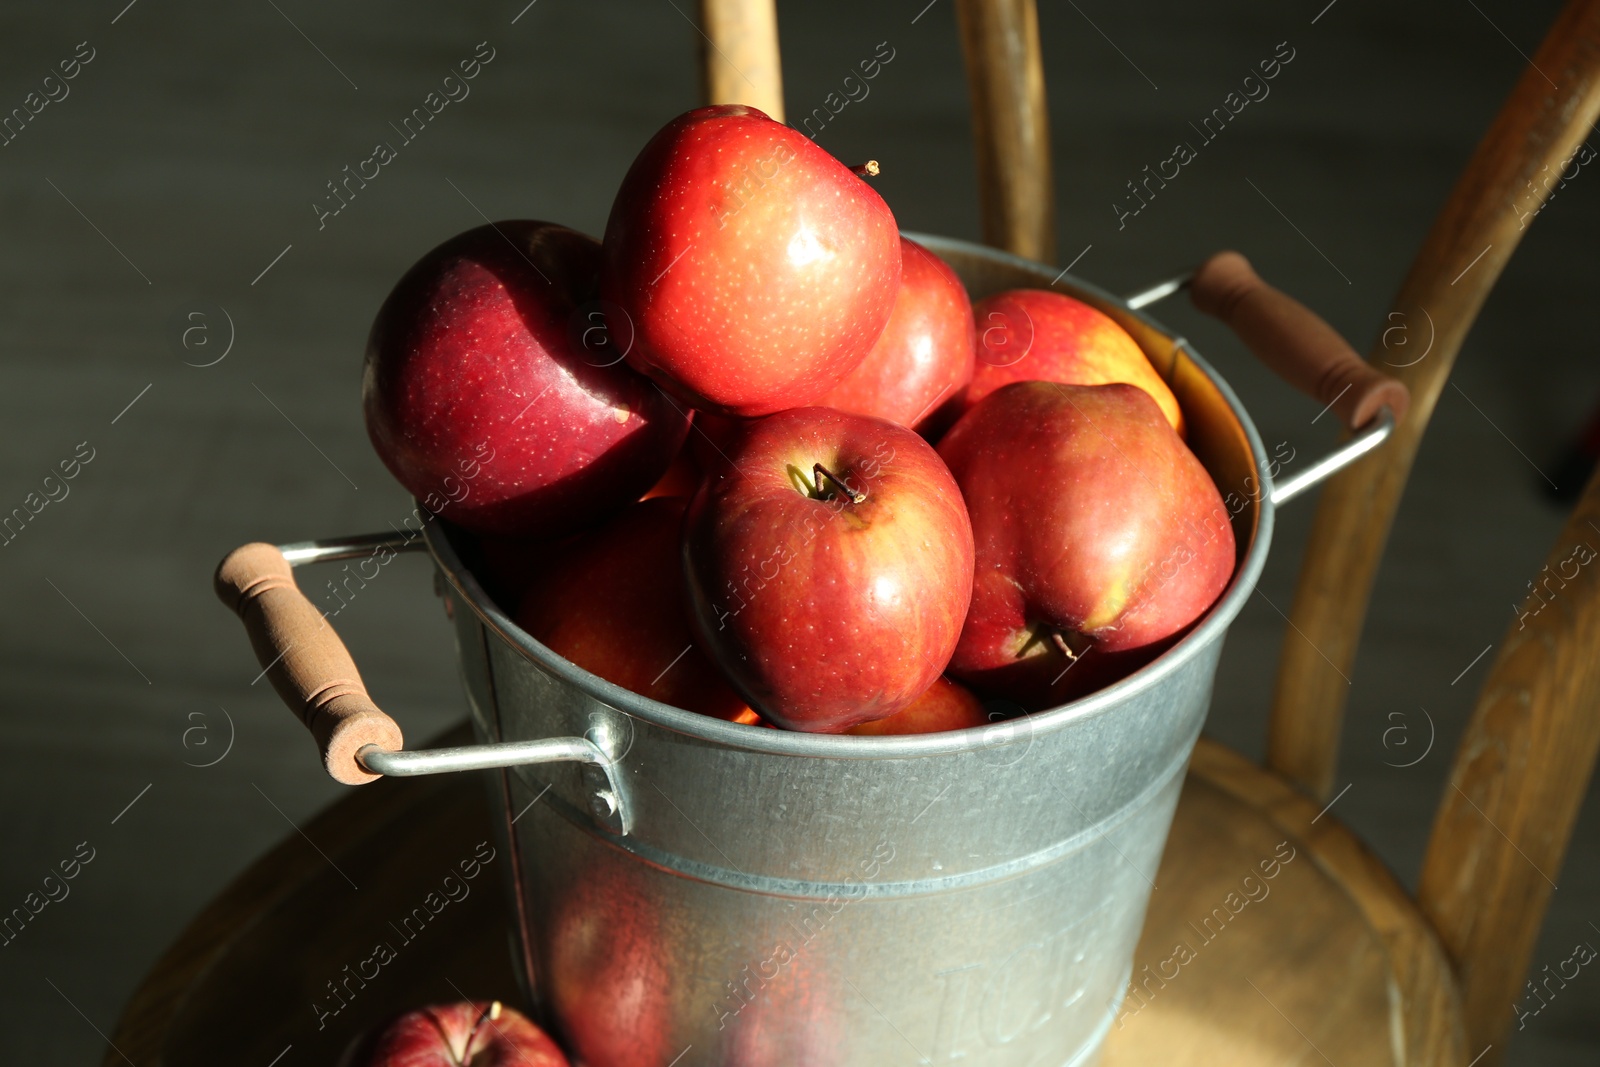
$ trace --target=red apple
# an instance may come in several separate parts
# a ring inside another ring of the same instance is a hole
[[[721,105],[693,110],[668,123],[644,148],[623,179],[606,227],[603,292],[628,318],[623,329],[634,338],[627,360],[695,407],[749,417],[811,403],[863,360],[889,320],[900,278],[901,256],[895,221],[885,202],[864,181],[799,132],[746,105]]]
[[[516,622],[547,647],[587,670],[636,693],[670,705],[725,719],[736,718],[747,706],[693,643],[684,613],[681,553],[681,533],[687,498],[655,497],[633,504],[601,528],[547,554],[517,612]]]
[[[1019,289],[992,295],[975,305],[978,357],[975,371],[961,404],[962,413],[1002,386],[1017,381],[1039,380],[1078,385],[1097,385],[1120,382],[1137,386],[1152,397],[1180,437],[1185,433],[1183,415],[1174,394],[1127,331],[1104,313],[1074,298],[1047,290]]]
[[[844,732],[855,735],[899,735],[944,732],[987,726],[992,721],[985,707],[970,690],[941,676],[931,687],[903,710],[887,718],[854,726]]]
[[[1145,392],[1131,385],[1076,386],[1027,381],[1004,386],[969,411],[943,439],[939,450],[961,487],[973,524],[976,547],[976,578],[969,613],[949,670],[960,679],[1031,706],[1055,703],[1138,665],[1207,610],[1227,584],[1235,563],[1235,544],[1227,512],[1213,481]]]
[[[507,221],[467,231],[432,250],[407,272],[381,306],[368,341],[362,389],[369,436],[387,467],[424,507],[476,532],[549,537],[581,528],[639,497],[664,471],[687,433],[687,415],[652,383],[626,366],[587,307],[596,295],[601,250],[596,240],[544,221]]]
[[[569,1061],[551,1039],[525,1016],[496,1002],[467,1002],[434,1006],[406,1013],[360,1044],[342,1062],[350,1067],[568,1067]]]
[[[880,419],[805,407],[742,424],[727,444],[728,472],[708,477],[691,505],[685,528],[684,556],[694,632],[703,647],[756,710],[782,728],[831,733],[896,713],[919,697],[941,674],[960,631],[972,586],[972,532],[956,484],[934,450],[912,431]]]
[[[817,402],[826,407],[883,418],[915,429],[934,440],[954,421],[962,390],[971,380],[974,368],[974,318],[966,290],[954,271],[938,257],[913,241],[901,238],[903,266],[899,291],[887,326],[867,357]]]
[[[736,723],[772,729],[778,729],[773,724],[764,719],[753,709],[746,706],[741,712],[730,720]]]
[[[901,735],[952,731],[989,725],[994,720],[973,692],[941,675],[921,696],[902,710],[886,718],[859,724],[846,729],[842,733],[863,736]],[[747,707],[730,721],[777,729],[752,709]]]
[[[702,470],[690,442],[686,441],[660,479],[640,499],[668,496],[691,497],[698,488],[702,476]]]

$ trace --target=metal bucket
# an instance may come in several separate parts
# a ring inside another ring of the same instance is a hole
[[[362,751],[362,763],[374,773],[409,774],[485,767],[508,864],[518,963],[537,1011],[587,1067],[680,1065],[880,1067],[896,1063],[1060,1066],[1093,1062],[1117,1011],[1190,752],[1205,719],[1225,632],[1253,590],[1269,547],[1275,504],[1383,441],[1393,424],[1387,419],[1274,491],[1271,463],[1243,406],[1202,358],[1136,307],[1178,287],[1172,282],[1126,301],[1028,261],[960,241],[912,235],[955,267],[975,299],[1007,287],[1054,287],[1100,308],[1131,332],[1175,391],[1187,418],[1190,445],[1227,500],[1240,557],[1230,586],[1198,626],[1160,659],[1113,686],[1058,708],[971,731],[897,738],[807,735],[728,723],[650,701],[577,668],[522,632],[462,565],[454,532],[437,521],[425,533],[456,628],[461,668],[480,747],[430,753]],[[373,540],[283,546],[294,564],[366,553]]]

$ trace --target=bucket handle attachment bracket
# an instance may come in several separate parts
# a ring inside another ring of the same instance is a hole
[[[292,572],[295,566],[422,549],[422,538],[388,533],[273,546],[258,541],[233,550],[219,565],[214,580],[215,593],[241,618],[263,670],[282,699],[314,736],[328,774],[343,784],[360,785],[386,775],[399,777],[558,762],[577,762],[592,815],[603,828],[618,836],[628,834],[632,824],[613,729],[604,721],[594,723],[586,735],[427,750],[405,751],[400,726],[372,701],[350,655],[327,618],[299,589]]]
[[[577,762],[593,817],[614,835],[625,836],[631,828],[630,809],[623,803],[624,789],[619,766],[611,755],[610,733],[602,723],[593,728],[586,737],[566,737],[433,749],[388,751],[371,744],[356,751],[356,760],[370,773],[391,777],[403,777],[561,762]]]

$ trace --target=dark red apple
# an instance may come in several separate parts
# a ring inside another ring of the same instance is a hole
[[[509,613],[513,613],[527,591],[539,576],[554,546],[562,544],[565,538],[552,541],[536,538],[521,538],[482,534],[469,541],[462,539],[463,560],[489,596]]]
[[[689,111],[660,130],[632,163],[617,194],[605,231],[604,295],[628,318],[619,328],[634,338],[627,360],[695,407],[748,417],[812,403],[862,360],[882,333],[892,311],[901,271],[899,238],[890,208],[864,181],[802,134],[749,106],[721,105]]]
[[[605,525],[556,550],[547,551],[516,614],[517,624],[556,653],[616,684],[662,703],[725,719],[735,719],[747,706],[694,644],[684,614],[681,551],[681,535],[686,497],[654,497],[631,505]]]
[[[466,1002],[428,1007],[401,1015],[355,1049],[342,1062],[349,1067],[568,1067],[569,1061],[551,1039],[525,1016],[496,1002]]]
[[[726,994],[711,1007],[719,1025],[712,1036],[718,1047],[703,1063],[743,1067],[828,1067],[860,1060],[842,1050],[857,1017],[851,1010],[862,996],[839,981],[837,963],[822,948],[825,938],[843,936],[833,910],[847,907],[848,889],[837,897],[800,900],[785,922],[777,926],[773,940],[753,959],[750,972],[739,971]]]
[[[668,496],[692,497],[698,487],[703,474],[690,441],[686,441],[660,479],[640,499]]]
[[[687,446],[701,471],[714,475],[726,472],[729,468],[726,449],[741,425],[749,420],[697,410]]]
[[[1138,665],[1207,610],[1226,586],[1235,565],[1235,544],[1227,512],[1213,481],[1145,392],[1131,385],[1076,386],[1026,381],[1004,386],[973,407],[947,434],[938,449],[961,486],[973,524],[977,562],[972,602],[949,671],[983,690],[1035,707],[1053,705]]]
[[[433,249],[408,271],[382,304],[369,336],[362,386],[368,434],[387,467],[424,507],[474,531],[507,535],[553,536],[581,528],[636,499],[660,477],[687,434],[688,417],[673,400],[625,364],[595,316],[600,247],[592,238],[550,223],[517,220],[472,229]]]
[[[679,926],[663,920],[664,902],[652,869],[643,863],[600,865],[559,887],[540,920],[549,937],[535,965],[552,1024],[577,1063],[587,1067],[668,1067],[686,1050],[673,1039],[675,1013],[683,1011],[681,988],[675,980],[687,960],[695,958],[694,946],[673,940],[686,934]],[[677,1066],[684,1067],[694,1059],[691,1055]]]
[[[845,733],[856,735],[904,735],[952,731],[987,726],[992,721],[985,707],[971,691],[959,684],[941,676],[932,686],[903,710],[887,718],[850,727]]]
[[[887,326],[866,358],[818,401],[820,405],[886,419],[917,430],[934,440],[954,421],[962,392],[972,378],[974,366],[974,318],[966,290],[954,271],[938,257],[913,241],[901,238],[903,266],[899,291]]]
[[[1077,385],[1097,385],[1120,382],[1137,386],[1152,397],[1180,437],[1185,433],[1183,416],[1175,396],[1134,339],[1105,313],[1071,297],[1048,290],[1020,289],[998,293],[979,302],[974,309],[977,333],[977,365],[959,408],[963,412],[1003,385],[1018,381],[1049,381]]]
[[[743,423],[727,443],[728,471],[709,476],[690,507],[685,529],[684,555],[694,635],[757,712],[785,729],[833,732],[899,712],[920,696],[941,674],[960,631],[972,586],[972,533],[956,484],[934,450],[914,432],[886,421],[822,408],[802,408]]]

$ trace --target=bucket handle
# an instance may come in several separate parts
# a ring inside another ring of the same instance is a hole
[[[1125,298],[1129,308],[1138,310],[1188,287],[1194,306],[1230,326],[1253,354],[1290,384],[1333,410],[1354,436],[1312,466],[1274,485],[1271,500],[1277,506],[1317,485],[1386,441],[1410,403],[1406,385],[1369,364],[1324,320],[1306,306],[1262,280],[1244,256],[1231,250],[1214,254],[1194,270],[1166,280]]]
[[[236,548],[220,562],[213,581],[216,594],[243,622],[265,676],[315,739],[328,774],[341,783],[359,786],[383,776],[406,776],[556,762],[578,762],[595,819],[614,833],[627,834],[628,822],[613,738],[600,723],[588,735],[405,752],[401,727],[372,701],[346,647],[329,622],[297,586],[292,571],[298,565],[421,549],[425,542],[415,535],[380,534],[278,546],[256,542]]]

